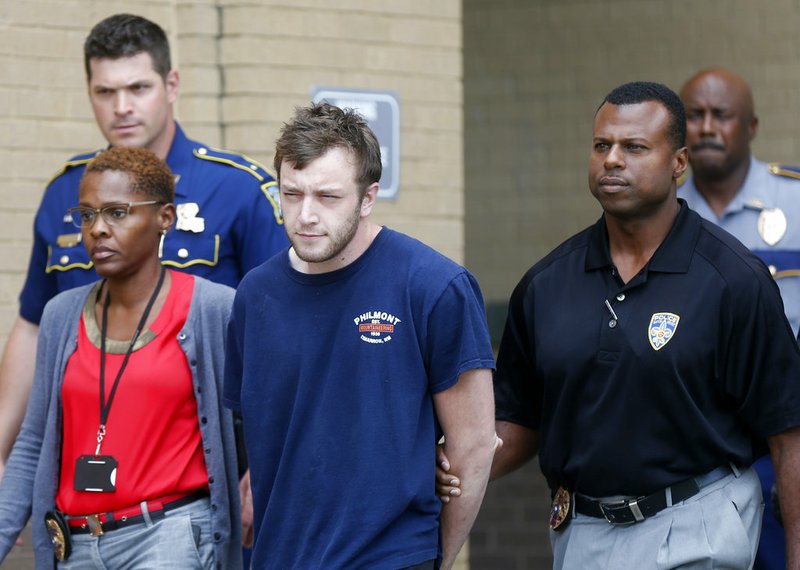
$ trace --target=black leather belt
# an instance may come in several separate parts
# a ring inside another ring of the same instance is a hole
[[[128,526],[145,522],[145,514],[139,514],[115,518],[113,513],[104,513],[100,515],[91,515],[83,517],[67,517],[70,534],[92,534],[99,537],[105,532]],[[148,515],[152,521],[160,520],[167,512],[189,504],[195,501],[208,496],[208,491],[202,490],[163,504],[160,509],[149,511]]]
[[[618,501],[605,501],[601,499],[593,499],[577,493],[573,496],[576,512],[588,516],[606,519],[610,524],[619,525],[626,525],[641,521],[656,514],[669,506],[685,500],[695,495],[704,487],[713,483],[735,471],[731,466],[726,465],[701,476],[687,479],[672,486],[649,495]]]

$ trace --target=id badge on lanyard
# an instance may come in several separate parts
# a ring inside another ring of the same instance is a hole
[[[78,491],[95,492],[115,492],[116,488],[116,479],[118,463],[116,459],[112,456],[94,455],[82,455],[77,459],[76,464],[74,483],[74,489]]]
[[[123,361],[117,374],[107,401],[104,397],[105,389],[105,367],[107,320],[108,307],[110,303],[110,295],[107,291],[102,313],[101,345],[100,364],[100,425],[97,432],[97,446],[94,455],[83,455],[77,458],[75,471],[74,486],[75,491],[98,492],[115,492],[118,466],[118,462],[113,456],[100,454],[102,443],[106,434],[106,423],[118,385],[136,342],[146,322],[148,316],[163,284],[165,273],[163,265],[158,283],[144,311],[131,340]],[[98,297],[102,289],[102,284],[98,291]]]

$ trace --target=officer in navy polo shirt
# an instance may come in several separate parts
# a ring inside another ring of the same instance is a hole
[[[783,310],[778,289],[766,266],[731,235],[702,218],[676,198],[676,184],[688,165],[684,108],[676,94],[661,84],[637,82],[616,87],[605,99],[595,115],[589,174],[589,188],[604,210],[598,222],[565,242],[528,271],[513,293],[498,357],[495,384],[497,431],[505,442],[495,456],[492,478],[508,473],[536,455],[554,497],[549,524],[555,568],[607,569],[751,567],[755,556],[763,508],[758,478],[749,464],[770,447],[785,512],[788,567],[798,568],[800,486],[797,481],[800,458],[800,352]]]
[[[687,81],[679,93],[687,111],[687,140],[692,173],[678,189],[678,196],[685,199],[690,208],[732,234],[766,263],[781,290],[785,313],[795,333],[800,329],[800,176],[796,167],[763,162],[752,156],[750,146],[757,133],[758,119],[755,113],[752,91],[746,81],[733,71],[721,68],[713,68],[700,71]],[[775,478],[768,455],[753,464],[761,480],[766,508],[755,566],[757,570],[782,570],[785,566],[784,533],[772,509],[771,492]]]
[[[83,48],[89,98],[99,129],[110,145],[145,147],[166,161],[176,178],[176,225],[160,245],[162,264],[235,287],[246,272],[288,246],[278,205],[277,184],[262,166],[241,155],[216,150],[188,138],[175,120],[173,108],[180,85],[178,72],[171,65],[169,45],[164,29],[142,17],[119,13],[100,22],[91,30]],[[49,183],[34,221],[34,241],[26,281],[20,297],[20,314],[11,332],[0,368],[0,476],[23,417],[32,382],[39,321],[46,302],[61,291],[99,279],[66,209],[78,205],[78,185],[87,162],[102,150],[77,156],[66,162]]]

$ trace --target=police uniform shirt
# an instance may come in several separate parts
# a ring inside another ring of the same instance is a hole
[[[764,265],[733,237],[698,216],[683,203],[673,228],[645,268],[625,285],[614,272],[604,219],[565,242],[527,272],[513,293],[498,359],[495,386],[497,418],[541,431],[540,466],[552,489],[562,485],[591,496],[647,494],[730,462],[748,466],[765,446],[765,437],[800,424],[800,352],[783,314],[778,290]]]
[[[697,189],[691,176],[678,190],[678,196],[685,199],[689,206],[705,218],[715,223],[733,235],[764,261],[777,281],[782,294],[786,316],[796,334],[800,329],[800,173],[790,167],[768,164],[751,157],[750,167],[742,188],[727,207],[719,220]]]
[[[276,181],[261,166],[241,155],[215,150],[187,138],[178,125],[166,162],[176,177],[176,224],[164,240],[161,256],[162,264],[235,287],[245,273],[288,245],[279,210]],[[86,165],[97,152],[76,157],[69,161],[48,185],[34,222],[34,242],[25,285],[20,296],[20,315],[28,321],[38,324],[46,302],[61,291],[94,281],[98,278],[81,240],[81,233],[71,222],[67,209],[78,205],[79,184]]]

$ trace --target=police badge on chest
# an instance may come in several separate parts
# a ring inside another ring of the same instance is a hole
[[[186,231],[194,233],[202,233],[205,229],[205,218],[198,217],[199,211],[199,204],[192,202],[176,204],[176,212],[177,216],[176,225],[176,229],[182,231]]]

